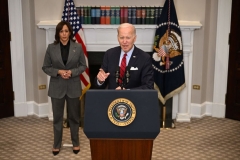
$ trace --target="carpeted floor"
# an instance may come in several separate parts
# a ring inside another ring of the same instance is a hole
[[[155,140],[154,143],[152,155],[152,160],[240,160],[240,122],[228,119],[224,119],[209,117],[204,117],[199,119],[193,118],[190,123],[176,123],[176,129],[161,129],[161,132]],[[80,141],[81,152],[76,155],[72,153],[72,148],[68,146],[63,146],[59,154],[54,157],[51,152],[53,139],[52,128],[52,122],[47,120],[49,118],[38,118],[34,116],[32,116],[18,118],[14,117],[0,119],[0,160],[49,160],[53,159],[60,160],[91,160],[89,140],[84,134],[82,129],[80,127]],[[71,144],[69,128],[64,128],[63,141],[63,145]]]

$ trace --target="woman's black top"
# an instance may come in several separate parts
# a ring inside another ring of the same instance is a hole
[[[61,53],[61,54],[64,65],[66,65],[68,59],[70,44],[70,39],[66,45],[63,45],[60,41]]]

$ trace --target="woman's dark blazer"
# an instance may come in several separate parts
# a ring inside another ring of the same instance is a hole
[[[86,63],[84,54],[81,45],[72,41],[70,41],[69,54],[68,59],[66,65],[64,65],[61,55],[61,52],[60,43],[56,44],[49,44],[46,52],[43,64],[42,69],[46,74],[50,76],[50,81],[49,85],[48,96],[54,98],[62,98],[66,95],[71,98],[76,98],[81,96],[82,89],[81,84],[80,78],[80,74],[84,72],[86,68]],[[58,70],[71,70],[72,74],[70,78],[68,79],[64,79],[59,75],[58,74]]]

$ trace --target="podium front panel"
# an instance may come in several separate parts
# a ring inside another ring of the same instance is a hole
[[[139,139],[155,139],[160,132],[160,111],[158,102],[157,91],[155,90],[88,90],[86,94],[85,104],[84,127],[84,132],[88,138],[116,138]],[[124,98],[130,100],[134,104],[136,111],[136,116],[134,120],[129,125],[125,126],[117,126],[111,122],[108,116],[108,109],[111,103],[118,98]]]

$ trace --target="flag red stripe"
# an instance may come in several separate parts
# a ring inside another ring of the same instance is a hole
[[[82,48],[86,57],[88,57],[86,50],[86,47],[83,41],[82,40],[82,39],[78,33],[74,35],[76,36],[75,37],[79,44],[80,43],[82,46]],[[81,80],[86,87],[90,82],[87,81],[81,73],[80,78]],[[88,76],[89,76],[89,68],[87,67],[85,71]]]
[[[82,45],[82,48],[86,57],[88,57],[87,50],[86,52],[86,47],[83,41],[82,40],[82,39],[78,33],[74,35],[76,36],[75,37],[78,42]]]
[[[87,80],[86,82],[86,80],[82,74],[81,73],[80,78],[81,80],[86,87],[89,83]]]
[[[87,69],[85,71],[88,76],[89,74],[89,68],[85,68]]]

